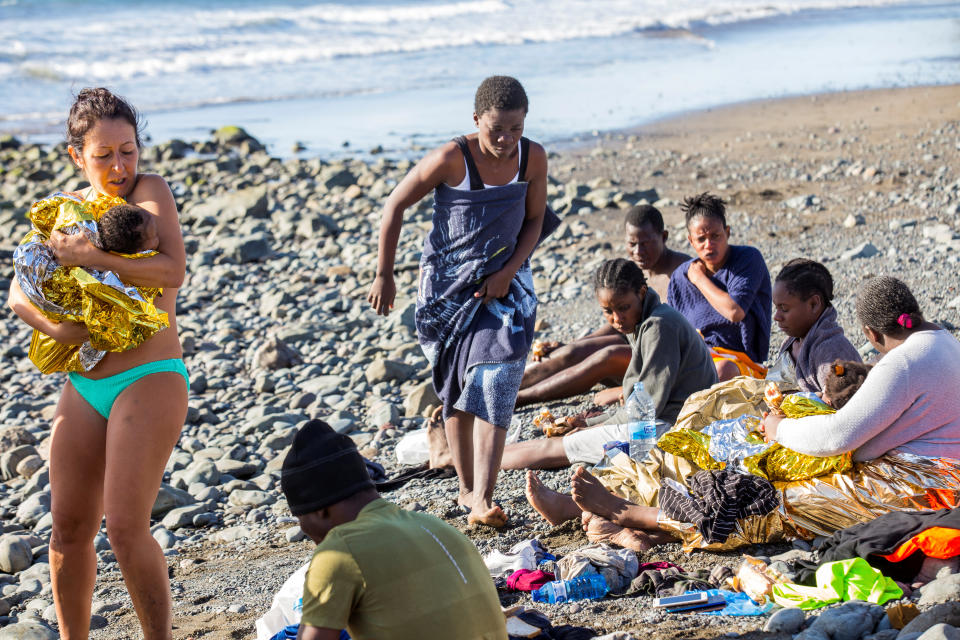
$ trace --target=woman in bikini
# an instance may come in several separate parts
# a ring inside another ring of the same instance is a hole
[[[135,349],[107,354],[90,372],[69,374],[54,415],[50,453],[51,510],[54,522],[49,547],[52,591],[62,638],[87,638],[97,563],[93,542],[105,515],[108,536],[146,639],[168,639],[172,637],[171,599],[166,560],[149,530],[151,512],[169,456],[179,436],[187,411],[187,372],[182,359],[175,316],[177,291],[185,276],[185,254],[174,197],[162,177],[137,173],[141,143],[137,114],[129,103],[103,88],[81,90],[72,106],[66,127],[69,155],[91,185],[73,195],[90,201],[102,196],[119,196],[154,215],[159,238],[158,255],[140,259],[125,258],[99,250],[82,235],[53,234],[50,243],[59,263],[116,272],[126,284],[163,288],[154,304],[168,315],[170,325]],[[84,324],[52,322],[30,304],[14,279],[10,285],[9,305],[29,325],[63,344],[82,344],[88,337]]]

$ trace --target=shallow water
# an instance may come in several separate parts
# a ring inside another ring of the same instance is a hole
[[[225,124],[240,124],[282,156],[299,140],[311,153],[365,150],[380,144],[390,151],[410,151],[411,145],[430,145],[472,128],[472,97],[479,80],[496,72],[521,78],[532,101],[527,134],[549,142],[592,131],[628,127],[677,112],[751,99],[845,89],[960,82],[960,2],[895,4],[882,0],[597,0],[467,0],[460,2],[405,0],[342,2],[216,0],[198,5],[182,0],[157,2],[106,0],[0,0],[0,129],[42,141],[57,141],[73,93],[83,86],[106,85],[131,99],[144,113],[153,140],[206,138],[209,130]]]

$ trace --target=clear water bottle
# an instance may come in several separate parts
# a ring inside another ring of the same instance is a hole
[[[590,574],[567,580],[559,580],[548,583],[531,593],[532,600],[536,602],[561,603],[586,599],[600,599],[609,592],[609,588],[603,576],[599,574]]]
[[[655,406],[653,399],[645,390],[642,382],[637,381],[625,404],[625,411],[628,417],[629,455],[635,462],[642,462],[657,442]]]

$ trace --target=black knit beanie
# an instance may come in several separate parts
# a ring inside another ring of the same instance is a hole
[[[375,489],[375,485],[369,476],[365,463],[351,438],[336,432],[325,422],[315,419],[310,421],[299,430],[284,460],[281,472],[281,486],[292,514],[298,516],[318,510],[338,502],[366,489]]]

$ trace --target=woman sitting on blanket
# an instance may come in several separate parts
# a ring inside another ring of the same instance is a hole
[[[894,450],[925,457],[960,459],[960,399],[955,391],[960,383],[960,343],[950,333],[925,320],[914,297],[903,281],[884,276],[870,279],[861,286],[857,298],[857,316],[869,341],[884,357],[867,374],[860,387],[845,404],[832,397],[843,395],[828,384],[828,397],[841,406],[835,414],[809,416],[801,419],[788,419],[771,414],[765,417],[761,426],[766,438],[805,455],[826,456],[852,452],[855,462],[876,459]],[[659,508],[634,504],[608,491],[597,478],[581,467],[573,473],[571,496],[548,490],[532,472],[527,475],[527,499],[551,524],[582,516],[586,529],[598,537],[605,534],[620,545],[643,549],[668,539],[658,524]]]
[[[623,390],[620,384],[631,358],[632,350],[626,337],[604,320],[601,326],[586,336],[567,344],[554,341],[535,342],[532,357],[534,361],[526,367],[516,405],[520,407],[534,403],[569,397],[587,392],[598,383],[612,385],[594,394],[594,402],[600,406],[622,401]],[[641,267],[648,286],[656,292],[662,302],[666,298],[670,276],[679,265],[690,259],[688,255],[672,250],[666,246],[668,235],[661,212],[651,205],[638,205],[627,211],[624,221],[624,241],[628,258]]]
[[[776,276],[772,296],[775,309],[773,319],[788,337],[780,347],[778,358],[788,358],[796,374],[796,382],[801,391],[821,392],[832,362],[837,359],[857,362],[861,360],[859,353],[846,337],[841,326],[837,323],[837,313],[831,302],[833,295],[833,281],[830,273],[822,264],[808,259],[798,258],[788,262]]]
[[[632,389],[635,382],[641,381],[655,403],[659,436],[672,426],[689,394],[708,388],[716,382],[716,374],[707,348],[694,329],[676,310],[661,302],[657,293],[648,287],[642,270],[631,260],[620,258],[604,262],[595,272],[594,285],[598,302],[608,323],[627,338],[631,346],[631,357],[623,379],[624,389]],[[602,460],[604,443],[628,440],[627,425],[629,418],[619,407],[589,421],[590,428],[558,438],[538,439],[508,445],[503,458],[503,468],[557,468],[580,462],[596,463]],[[586,427],[589,423],[579,416],[577,426]]]
[[[388,314],[396,294],[393,271],[403,212],[434,189],[433,227],[425,241],[421,261],[416,323],[419,342],[433,369],[433,384],[442,402],[445,430],[460,484],[458,503],[470,511],[468,522],[498,527],[507,524],[506,514],[492,500],[506,435],[533,335],[537,303],[528,259],[545,227],[547,160],[543,147],[522,137],[529,102],[522,86],[515,78],[495,76],[485,79],[476,92],[473,118],[479,132],[451,140],[422,159],[392,192],[385,206],[380,233],[377,275],[367,299],[378,314]]]
[[[816,456],[826,456],[852,451],[855,462],[874,459],[893,449],[921,456],[960,458],[960,396],[955,392],[960,386],[960,343],[948,332],[925,320],[912,293],[902,281],[887,275],[870,279],[861,285],[856,304],[858,319],[868,340],[883,356],[870,372],[861,388],[837,414],[810,417],[800,422],[771,415],[764,419],[762,428],[768,441],[775,441],[798,452]]]
[[[771,287],[769,273],[761,253],[753,247],[729,244],[730,229],[726,221],[724,201],[716,196],[704,193],[685,199],[681,207],[685,214],[688,239],[697,256],[676,269],[670,279],[667,302],[683,314],[692,325],[700,331],[711,351],[720,382],[742,374],[762,379],[766,371],[761,365],[768,355],[771,320]]]

